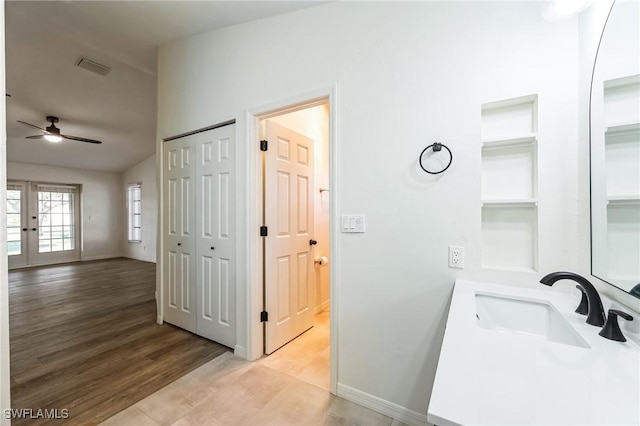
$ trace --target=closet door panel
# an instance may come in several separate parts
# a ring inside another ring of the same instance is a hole
[[[195,212],[193,203],[195,187],[194,177],[193,150],[194,141],[192,137],[186,137],[177,140],[165,142],[163,147],[164,171],[163,193],[164,199],[163,251],[162,255],[164,276],[163,289],[164,320],[170,323],[193,332],[196,330],[196,300],[195,281],[196,277],[195,268],[196,259],[195,250]]]
[[[235,193],[234,189],[235,157],[235,126],[231,125],[198,134],[197,151],[199,155],[196,174],[198,184],[196,206],[198,217],[197,245],[198,297],[197,334],[231,347],[236,344],[235,255]]]

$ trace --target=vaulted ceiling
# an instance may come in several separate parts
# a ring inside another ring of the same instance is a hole
[[[290,12],[326,2],[297,0],[292,1],[5,1],[6,61],[7,110],[7,157],[9,161],[118,172],[124,171],[153,154],[155,150],[157,47],[170,41],[219,28]],[[58,144],[25,138],[42,132],[16,122],[20,120],[42,127],[47,127],[46,115],[58,116],[61,120],[57,125],[63,133],[104,141],[99,145],[65,140]],[[107,66],[112,69],[105,77],[75,66],[80,56]]]

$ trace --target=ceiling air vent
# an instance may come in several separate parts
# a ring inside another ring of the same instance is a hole
[[[111,71],[111,68],[101,64],[95,62],[83,57],[80,57],[76,64],[79,67],[100,75],[105,76]]]

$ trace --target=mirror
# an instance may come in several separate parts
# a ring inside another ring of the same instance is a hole
[[[591,274],[639,298],[640,298],[640,2],[618,0],[613,4],[603,32],[593,71],[590,102],[591,218]]]

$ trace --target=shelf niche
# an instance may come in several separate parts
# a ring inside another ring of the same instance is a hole
[[[605,81],[603,85],[604,105],[604,155],[606,183],[606,205],[604,222],[606,227],[605,239],[606,255],[605,275],[608,279],[631,287],[640,280],[640,213],[640,102],[640,74]]]
[[[537,216],[537,94],[516,98],[483,104],[481,122],[482,135],[481,174],[482,225],[482,266],[486,268],[516,271],[533,272],[537,271]]]
[[[537,208],[533,205],[520,205],[483,206],[482,211],[482,264],[484,268],[531,272],[535,272],[537,268]]]

